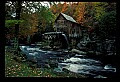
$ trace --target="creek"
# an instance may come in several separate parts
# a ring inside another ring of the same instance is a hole
[[[51,62],[48,60],[54,60],[55,58],[54,64],[58,64],[57,65],[54,70],[56,72],[64,72],[64,70],[68,70],[68,71],[76,73],[85,75],[92,78],[111,78],[116,77],[116,67],[112,64],[108,62],[109,63],[106,63],[102,62],[102,60],[95,58],[91,58],[91,57],[84,54],[82,55],[83,54],[79,54],[73,53],[76,54],[72,56],[69,54],[74,54],[65,49],[60,50],[48,49],[50,50],[39,48],[39,46],[20,46],[21,51],[27,56],[27,60],[34,62],[36,62],[39,68],[40,67],[42,66],[40,65],[44,65],[49,62]],[[62,61],[57,61],[60,60]]]

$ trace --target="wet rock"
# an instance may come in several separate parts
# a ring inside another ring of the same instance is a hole
[[[106,55],[114,55],[114,53],[109,53]]]
[[[59,73],[60,73],[64,72],[59,68],[56,68],[52,71]]]
[[[103,54],[100,52],[95,52],[97,56],[98,55],[99,55]]]
[[[58,63],[58,68],[62,70],[63,68],[64,67],[69,66],[70,63]]]
[[[27,48],[28,51],[39,51],[39,48]]]
[[[51,68],[55,68],[58,67],[58,61],[56,60],[52,60],[47,63],[49,64]]]
[[[50,68],[52,67],[48,64],[44,64],[44,65],[46,68]]]
[[[75,53],[82,54],[86,54],[88,53],[75,49],[70,50]]]
[[[75,54],[74,58],[75,57],[80,58],[85,58],[86,56],[85,55]]]
[[[60,50],[56,51],[50,50],[46,50],[38,49],[38,47],[33,48],[29,46],[22,46],[20,47],[23,52],[27,56],[28,60],[32,60],[32,61],[36,62],[37,66],[37,67],[46,68],[55,68],[54,71],[54,72],[61,73],[66,71],[64,70],[67,70],[71,72],[73,72],[77,74],[81,74],[90,76],[91,77],[98,78],[102,78],[109,76],[109,77],[113,77],[116,72],[116,68],[112,67],[112,65],[104,65],[99,61],[94,59],[90,59],[90,58],[87,53],[76,49],[72,49],[70,52],[66,50]],[[72,55],[71,54],[74,56],[70,57],[72,56],[67,57],[68,55]]]
[[[116,68],[109,64],[107,65],[105,65],[104,69],[107,70],[114,72],[116,72]]]
[[[72,62],[70,63],[75,62],[80,62],[80,58],[76,58],[72,57],[69,59],[67,59],[63,62]]]
[[[101,75],[99,75],[94,77],[95,78],[108,78]]]

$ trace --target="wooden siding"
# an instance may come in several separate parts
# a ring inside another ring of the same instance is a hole
[[[59,31],[67,33],[69,36],[70,37],[78,37],[82,36],[81,30],[79,25],[75,23],[65,19],[61,14],[57,17],[57,18],[54,25],[55,31],[59,32]]]

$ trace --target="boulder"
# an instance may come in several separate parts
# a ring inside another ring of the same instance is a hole
[[[72,49],[71,52],[79,54],[87,54],[87,53],[76,49]]]

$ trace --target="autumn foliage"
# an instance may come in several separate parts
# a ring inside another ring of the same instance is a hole
[[[61,12],[71,16],[77,21],[77,23],[81,24],[85,24],[83,23],[87,21],[85,20],[86,8],[86,4],[89,5],[85,2],[65,2],[62,4],[60,3],[56,5],[51,6],[50,10],[55,14],[57,14],[61,13]],[[88,13],[87,12],[87,14],[88,14]]]
[[[26,38],[29,34],[30,36],[34,35],[34,33],[38,32],[38,31],[42,33],[45,32],[45,29],[48,28],[52,29],[52,27],[54,24],[54,22],[57,17],[61,12],[66,14],[74,18],[78,24],[82,24],[81,25],[89,28],[90,26],[90,29],[95,29],[99,30],[95,33],[99,33],[97,34],[99,35],[104,33],[105,35],[107,30],[112,31],[113,31],[113,28],[116,29],[115,26],[116,26],[115,23],[116,7],[116,3],[114,2],[111,3],[107,2],[61,2],[49,2],[50,6],[50,8],[43,6],[39,5],[37,5],[41,3],[40,2],[37,4],[35,3],[34,2],[30,3],[26,1],[26,2],[23,3],[26,4],[22,8],[20,19],[22,22],[20,23],[19,30],[19,37],[22,38]],[[6,20],[10,20],[5,23],[6,27],[6,35],[5,33],[6,38],[9,38],[14,37],[15,25],[14,21],[15,21],[13,17],[10,16],[10,13],[13,13],[15,10],[15,2],[12,3],[12,4],[9,2],[6,4],[10,3],[11,5],[6,5],[5,9],[6,13],[5,21]],[[37,10],[34,12],[29,11],[33,8]],[[109,25],[104,22],[110,23]],[[109,32],[109,34],[112,33],[114,32]]]

